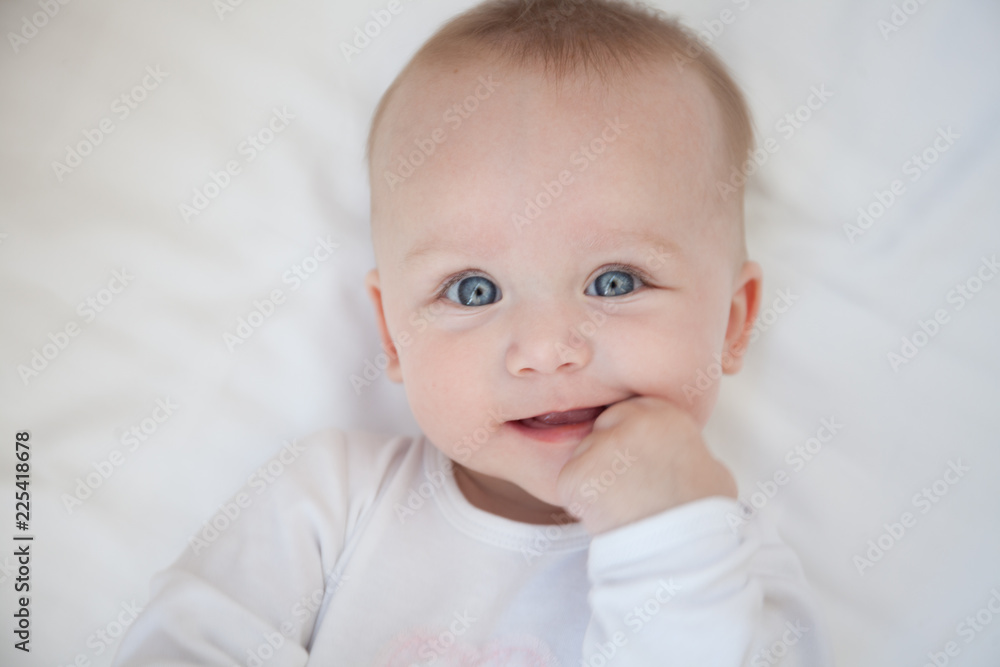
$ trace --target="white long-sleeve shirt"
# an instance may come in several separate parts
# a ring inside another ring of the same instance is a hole
[[[115,665],[245,665],[249,667],[283,667],[295,665],[408,667],[415,666],[666,666],[701,667],[829,664],[826,644],[795,554],[752,522],[733,529],[740,511],[736,501],[720,497],[702,499],[591,538],[580,524],[538,526],[505,519],[471,506],[455,483],[450,461],[425,438],[389,437],[360,432],[327,431],[287,446],[248,480],[248,485],[208,521],[176,564],[153,579],[152,598],[121,644]]]

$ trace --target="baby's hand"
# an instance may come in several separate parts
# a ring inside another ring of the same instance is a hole
[[[590,534],[596,535],[698,499],[718,495],[737,497],[736,482],[727,468],[710,454],[692,417],[675,405],[659,398],[636,396],[608,407],[595,421],[593,431],[582,440],[573,457],[563,468],[557,481],[557,488],[563,507],[580,519]]]

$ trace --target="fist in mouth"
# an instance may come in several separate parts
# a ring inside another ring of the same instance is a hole
[[[636,396],[614,404],[600,411],[589,434],[584,438],[560,473],[557,482],[557,491],[562,506],[582,522],[590,534],[595,535],[629,524],[688,502],[712,496],[737,497],[737,487],[731,472],[710,453],[703,440],[697,423],[688,413],[668,401],[648,396]]]

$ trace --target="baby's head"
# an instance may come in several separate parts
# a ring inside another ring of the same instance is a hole
[[[718,389],[697,380],[737,371],[759,300],[760,270],[745,257],[742,193],[719,187],[752,147],[751,123],[742,95],[716,57],[674,23],[634,6],[603,0],[501,0],[476,7],[443,27],[417,54],[386,93],[376,113],[369,142],[373,239],[378,269],[369,274],[368,285],[390,361],[387,376],[404,385],[413,414],[428,439],[479,480],[498,480],[493,489],[519,503],[521,490],[546,503],[555,503],[555,478],[582,437],[579,429],[527,429],[516,420],[578,408],[601,407],[638,395],[660,397],[685,409],[703,426],[712,411]]]

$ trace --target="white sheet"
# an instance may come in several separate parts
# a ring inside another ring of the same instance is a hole
[[[1,47],[0,271],[3,438],[30,428],[33,554],[31,656],[14,650],[9,628],[0,644],[0,664],[108,664],[130,604],[143,605],[150,576],[173,560],[205,519],[287,440],[329,425],[416,433],[401,390],[374,369],[380,349],[361,280],[373,261],[368,238],[363,139],[375,101],[404,62],[441,21],[472,2],[411,2],[349,63],[340,49],[384,2],[244,2],[218,15],[228,1],[41,3],[22,1],[0,4],[0,27],[21,36]],[[748,208],[750,253],[764,265],[768,313],[742,375],[727,379],[706,436],[738,475],[745,500],[758,503],[800,555],[827,614],[840,665],[922,665],[934,658],[965,667],[1000,662],[1000,618],[986,606],[1000,586],[998,347],[1000,280],[974,282],[983,259],[999,254],[1000,100],[1000,7],[991,2],[690,1],[662,4],[711,37],[749,94],[761,139],[778,146],[751,180]],[[0,611],[8,628],[13,611],[13,445],[0,456],[4,520]],[[893,370],[887,357],[939,310],[947,320],[909,362]],[[224,336],[277,288],[284,299],[244,343],[227,345]],[[914,519],[879,561],[859,572],[855,560],[907,511]],[[851,243],[844,228],[896,181],[893,204]],[[187,221],[178,208],[213,180],[225,188]],[[71,144],[101,140],[68,174],[54,168]],[[826,444],[808,441],[830,417],[844,426]],[[65,502],[89,476],[96,489],[69,512]],[[52,356],[37,376],[20,375],[35,353]],[[357,393],[349,380],[369,363],[374,382]],[[244,143],[267,128],[274,137],[261,151]],[[936,159],[915,181],[911,155]],[[958,283],[982,288],[959,309]],[[295,288],[294,267],[316,269]],[[823,445],[807,462],[794,448]],[[766,484],[778,470],[789,476],[781,487]],[[960,623],[979,612],[982,632]],[[939,502],[913,498],[926,486]],[[782,118],[799,110],[801,128]],[[220,175],[235,160],[239,174]]]

